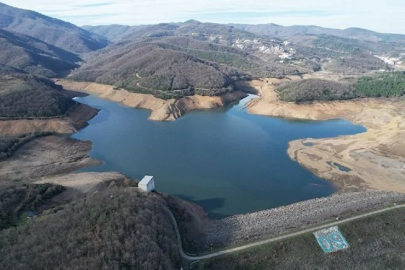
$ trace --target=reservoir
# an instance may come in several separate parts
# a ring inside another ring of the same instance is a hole
[[[93,141],[93,148],[89,155],[104,162],[103,164],[81,170],[101,172],[106,171],[116,171],[135,179],[141,180],[144,175],[154,175],[157,190],[192,201],[204,207],[213,218],[218,218],[267,209],[309,199],[331,195],[337,190],[330,182],[320,179],[290,159],[287,154],[288,142],[296,139],[333,137],[364,132],[365,128],[343,120],[317,121],[291,121],[277,118],[248,114],[243,105],[254,96],[248,97],[238,103],[224,108],[206,111],[194,111],[173,122],[156,122],[148,120],[150,111],[125,107],[117,103],[90,95],[75,100],[99,109],[99,114],[89,122],[88,126],[71,137],[83,140]]]

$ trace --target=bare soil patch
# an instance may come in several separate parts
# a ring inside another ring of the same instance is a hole
[[[296,80],[300,77],[293,77],[285,79],[266,79],[253,81],[252,86],[258,90],[260,97],[247,105],[249,113],[288,118],[320,120],[343,118],[366,127],[368,131],[360,134],[327,139],[304,139],[290,142],[288,152],[289,156],[320,177],[332,181],[344,191],[363,190],[378,190],[400,192],[405,193],[405,139],[405,107],[403,101],[391,99],[363,99],[343,101],[323,102],[316,102],[304,104],[298,104],[279,101],[275,89],[278,84],[286,80]],[[333,164],[339,164],[351,170],[349,172],[343,171]],[[331,80],[338,80],[334,76]],[[323,79],[327,76],[323,74]]]
[[[91,149],[92,143],[88,141],[81,141],[62,136],[49,136],[32,140],[19,148],[12,157],[4,161],[0,162],[0,182],[23,182],[32,182],[41,177],[69,173],[81,168],[98,164],[101,162],[88,157],[88,153]]]

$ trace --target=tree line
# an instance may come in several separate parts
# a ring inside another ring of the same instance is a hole
[[[388,72],[371,76],[361,77],[353,83],[343,82],[336,82],[318,79],[309,79],[292,82],[278,86],[276,90],[281,100],[289,102],[307,102],[314,101],[343,100],[356,98],[373,97],[400,97],[405,95],[405,72]]]

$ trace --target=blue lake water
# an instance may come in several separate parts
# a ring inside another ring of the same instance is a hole
[[[87,168],[80,171],[118,171],[134,179],[140,179],[146,174],[154,176],[156,185],[158,191],[178,196],[195,202],[205,208],[212,217],[217,218],[271,208],[313,198],[327,196],[335,192],[335,188],[330,182],[320,179],[289,158],[287,154],[288,141],[304,138],[322,138],[364,132],[365,128],[343,120],[317,121],[294,121],[248,114],[242,105],[252,97],[245,98],[238,104],[215,110],[191,112],[174,122],[156,122],[148,120],[150,111],[131,108],[91,95],[76,100],[101,110],[97,116],[89,122],[89,126],[72,136],[74,138],[93,141],[93,148],[89,155],[105,162],[101,165]]]

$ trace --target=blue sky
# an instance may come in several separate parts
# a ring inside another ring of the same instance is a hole
[[[0,0],[7,4],[17,7],[37,11],[46,15],[65,20],[78,25],[94,25],[117,24],[137,25],[142,24],[151,24],[163,22],[179,22],[194,19],[206,22],[231,23],[249,23],[253,24],[268,23],[274,23],[284,25],[314,25],[337,28],[360,27],[382,32],[401,33],[405,34],[405,0],[399,0],[332,0],[281,0],[277,1],[267,0],[176,0],[118,0],[114,1],[102,0],[73,0],[69,1],[41,0]]]

